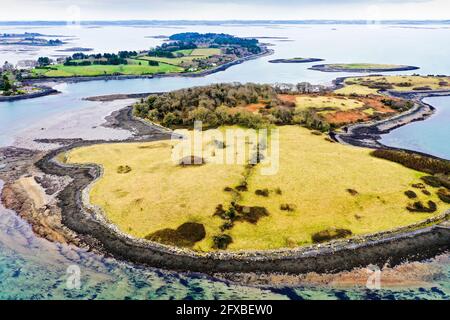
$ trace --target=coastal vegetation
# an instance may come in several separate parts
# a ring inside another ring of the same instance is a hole
[[[159,95],[152,95],[138,103],[134,107],[134,115],[171,128],[190,127],[194,121],[202,121],[205,127],[215,127],[223,125],[242,125],[246,127],[257,128],[266,127],[272,125],[280,125],[299,124],[312,129],[327,131],[341,126],[350,123],[373,119],[378,119],[389,116],[397,112],[406,110],[413,105],[409,102],[404,100],[384,97],[347,97],[331,93],[300,93],[303,87],[299,85],[293,90],[287,91],[276,86],[253,84],[218,84],[179,90]]]
[[[22,75],[20,71],[15,68],[6,61],[3,66],[4,67],[0,67],[0,97],[8,97],[19,96],[32,93],[38,92],[43,89],[30,85],[25,85],[22,81]]]
[[[91,54],[86,54],[79,52],[64,60],[53,64],[49,63],[39,65],[31,71],[31,77],[66,77],[89,76],[122,75],[147,75],[173,73],[195,73],[212,69],[225,64],[260,53],[264,50],[256,39],[239,38],[230,35],[210,33],[205,34],[191,33],[182,33],[171,36],[168,42],[146,51],[121,51],[117,53]]]
[[[404,65],[388,64],[359,63],[345,63],[341,64],[325,64],[312,66],[310,69],[325,72],[359,72],[363,73],[376,72],[403,71],[420,69],[417,67]]]
[[[347,95],[359,95],[378,94],[378,90],[388,90],[400,92],[417,91],[415,92],[435,90],[439,91],[450,90],[450,77],[446,76],[433,76],[406,75],[402,76],[381,76],[359,77],[351,77],[345,79],[343,87],[335,91],[335,93]]]
[[[249,165],[243,164],[219,164],[208,162],[205,153],[200,165],[181,165],[171,159],[174,141],[112,144],[104,144],[77,148],[65,155],[64,160],[68,163],[97,163],[103,167],[103,175],[93,186],[90,193],[90,202],[102,208],[108,220],[126,233],[138,237],[202,251],[288,248],[345,237],[387,230],[421,221],[450,208],[444,200],[449,195],[442,184],[426,184],[429,173],[422,173],[391,161],[372,156],[370,150],[331,143],[322,135],[300,127],[290,125],[280,127],[279,171],[273,175],[261,175],[260,169],[264,164]],[[228,142],[204,141],[205,145],[227,148]],[[411,199],[405,192],[414,190],[415,197]],[[183,236],[186,230],[194,230],[188,236]],[[254,150],[255,146],[249,141],[249,149]]]

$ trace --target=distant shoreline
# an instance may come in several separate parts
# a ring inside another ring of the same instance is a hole
[[[324,59],[316,58],[308,58],[300,59],[296,58],[292,58],[290,59],[278,59],[270,60],[267,62],[272,63],[310,63],[315,62],[324,61]]]
[[[256,25],[284,25],[288,24],[295,25],[309,25],[313,24],[328,25],[366,25],[368,24],[367,20],[358,19],[352,20],[323,20],[319,19],[315,20],[218,20],[214,21],[208,20],[119,20],[107,20],[95,20],[79,21],[80,25],[111,26],[132,25],[136,26],[161,25],[171,26],[176,25],[233,25],[239,24]],[[377,24],[390,25],[450,25],[450,20],[378,20]],[[28,26],[32,25],[39,26],[66,26],[68,21],[0,21],[0,25],[9,26],[24,25]]]
[[[6,96],[0,96],[0,102],[10,102],[14,101],[23,100],[41,97],[50,95],[59,94],[60,92],[52,88],[46,87],[41,87],[42,90],[41,90],[37,92],[18,95]]]
[[[229,68],[247,61],[256,59],[273,54],[275,51],[264,46],[262,52],[238,59],[213,68],[194,73],[168,73],[160,74],[138,75],[112,75],[90,76],[53,77],[44,77],[24,79],[24,83],[30,84],[54,82],[59,83],[72,83],[101,80],[118,80],[141,79],[163,78],[170,77],[201,77],[227,70]]]

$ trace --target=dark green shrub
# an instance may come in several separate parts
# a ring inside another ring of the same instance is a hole
[[[220,216],[218,217],[224,218],[225,216],[225,211],[222,204],[219,204],[216,208],[215,212],[213,216]]]
[[[269,195],[269,191],[266,187],[265,189],[259,189],[255,191],[255,194],[259,196],[268,197]]]
[[[226,234],[222,234],[213,237],[213,248],[216,249],[225,250],[228,246],[228,245],[232,243],[232,237]]]
[[[235,191],[236,190],[240,192],[244,192],[249,190],[248,189],[247,182],[244,182],[239,185],[235,187]]]
[[[227,221],[225,222],[221,225],[220,229],[222,232],[228,230],[232,229],[234,225],[235,224],[231,221]]]
[[[409,168],[431,174],[435,174],[439,173],[448,174],[450,173],[450,161],[446,160],[433,158],[417,154],[411,152],[403,151],[380,149],[371,152],[371,155],[380,158],[388,160],[399,163]]]
[[[439,189],[437,193],[438,197],[444,202],[446,203],[450,203],[450,192],[448,190],[444,189]]]
[[[312,235],[312,242],[315,243],[322,243],[324,242],[347,237],[352,235],[352,234],[351,230],[345,229],[339,229],[331,228],[329,229],[323,230]]]
[[[406,191],[403,193],[410,199],[412,199],[417,198],[417,194],[413,191],[410,190]]]
[[[285,211],[292,212],[296,210],[296,205],[294,204],[281,204],[280,207],[281,210]]]
[[[430,200],[427,204],[428,204],[428,207],[424,205],[421,201],[414,202],[414,204],[412,205],[407,206],[407,210],[411,212],[418,212],[431,213],[436,211],[437,209],[437,204]]]
[[[441,187],[442,185],[438,178],[437,178],[433,176],[424,176],[420,178],[428,185],[432,187]]]
[[[191,247],[197,242],[202,240],[206,236],[206,232],[203,224],[189,222],[183,224],[179,226],[176,230],[168,228],[160,230],[146,236],[145,239],[158,242],[165,244],[177,246],[182,247]]]
[[[117,173],[121,174],[125,174],[130,172],[131,171],[132,171],[131,167],[130,167],[127,165],[124,166],[122,165],[117,168]]]
[[[266,208],[257,206],[252,207],[242,206],[238,206],[237,209],[240,215],[239,214],[236,218],[237,221],[243,221],[255,224],[263,217],[268,216],[269,214],[268,210]]]

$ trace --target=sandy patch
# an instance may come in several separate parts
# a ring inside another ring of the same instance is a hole
[[[33,201],[35,210],[36,209],[41,208],[47,202],[45,194],[42,188],[38,185],[33,177],[23,177],[18,180],[18,182],[23,189],[28,195],[29,198]]]
[[[105,122],[105,118],[113,112],[130,105],[136,101],[133,99],[127,99],[108,102],[100,102],[78,109],[54,115],[40,122],[17,133],[14,138],[13,146],[21,148],[44,150],[50,150],[58,147],[58,144],[48,144],[38,143],[33,140],[38,139],[73,139],[80,138],[86,140],[96,140],[100,139],[107,140],[118,140],[130,138],[132,133],[126,130],[109,128],[102,126]]]

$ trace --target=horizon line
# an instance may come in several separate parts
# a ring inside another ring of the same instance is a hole
[[[222,19],[224,20],[216,19],[208,20],[210,19],[99,19],[79,20],[75,22],[84,23],[109,22],[136,22],[140,23],[157,22],[229,22],[253,22],[276,23],[284,23],[288,22],[292,23],[319,22],[362,22],[367,23],[367,21],[386,22],[450,22],[450,18],[446,19],[382,19],[378,20],[358,19]],[[21,23],[25,22],[32,23],[67,23],[67,20],[0,20],[0,23]]]

